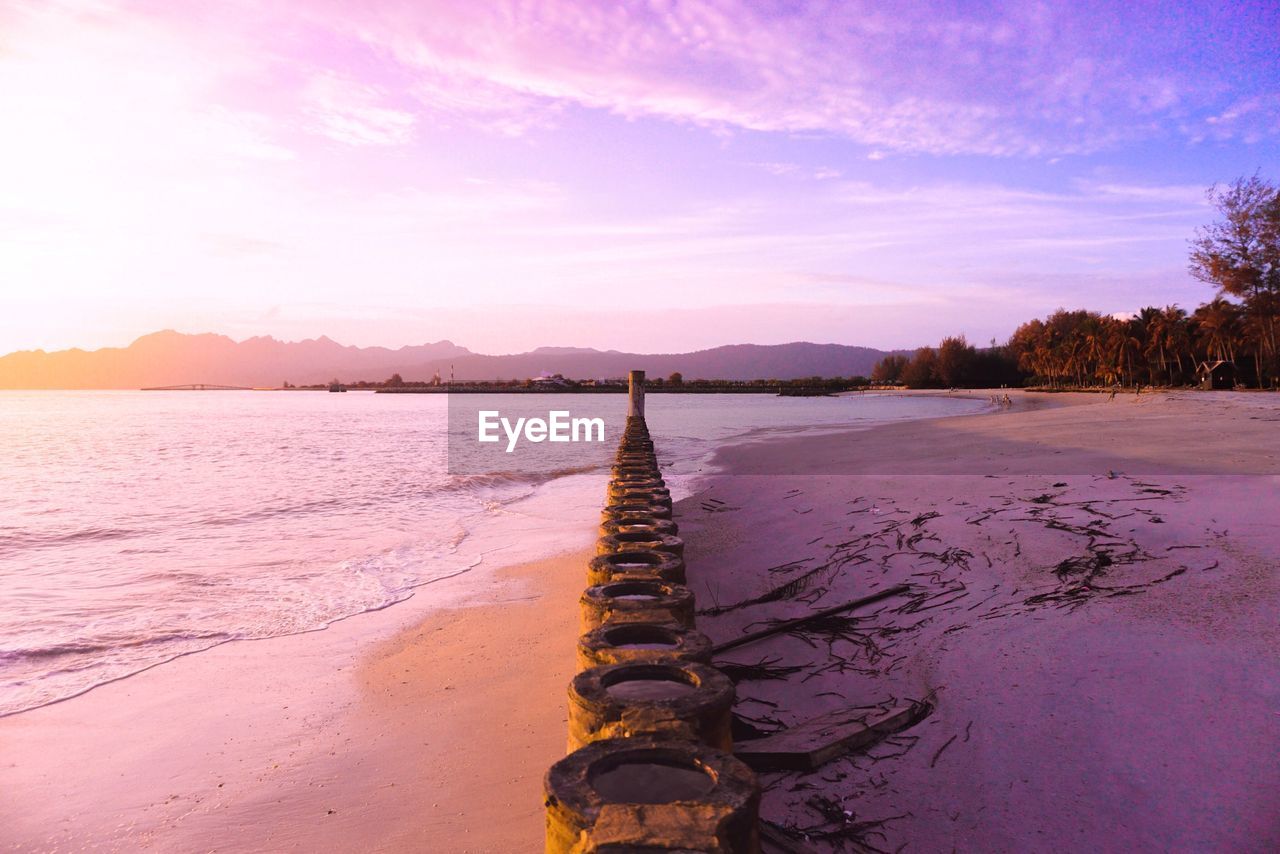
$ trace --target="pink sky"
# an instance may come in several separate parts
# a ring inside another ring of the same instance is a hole
[[[737,342],[832,341],[885,347],[918,345],[958,331],[983,342],[1060,305],[1124,312],[1150,302],[1192,305],[1212,295],[1185,275],[1186,239],[1208,216],[1203,189],[1257,169],[1276,177],[1280,95],[1270,39],[1280,24],[1274,11],[1166,5],[1125,14],[1106,4],[1057,11],[1041,4],[887,6],[883,4],[465,2],[141,3],[0,1],[0,289],[0,349],[116,346],[157,328],[393,345],[448,338],[478,351],[509,352],[550,344],[665,352]]]

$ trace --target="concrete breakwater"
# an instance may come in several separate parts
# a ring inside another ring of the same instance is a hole
[[[546,850],[550,854],[631,851],[671,851],[755,854],[759,851],[758,807],[761,793],[754,773],[731,753],[730,718],[734,694],[733,682],[709,664],[711,641],[694,626],[693,594],[687,586],[683,544],[644,414],[644,371],[632,371],[629,378],[629,410],[602,513],[598,554],[586,568],[587,588],[582,597],[583,634],[577,646],[581,671],[569,684],[569,754],[550,768],[545,778]]]

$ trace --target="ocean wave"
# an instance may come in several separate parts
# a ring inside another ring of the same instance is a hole
[[[258,507],[247,511],[222,515],[212,515],[196,518],[193,523],[200,526],[218,527],[257,523],[284,517],[293,517],[326,512],[349,503],[347,498],[335,496],[328,498],[297,502],[291,502]]]
[[[116,540],[144,535],[149,532],[142,529],[89,527],[62,533],[42,533],[25,530],[19,530],[11,534],[0,535],[0,555],[35,549],[63,547],[77,543]]]
[[[536,485],[564,477],[603,471],[603,465],[581,465],[541,471],[519,470],[496,471],[473,474],[451,474],[448,481],[439,489],[443,491],[464,491],[488,487],[498,487],[506,485]]]
[[[0,663],[22,660],[43,659],[74,655],[88,655],[178,642],[214,640],[219,642],[235,638],[223,632],[179,632],[131,639],[107,639],[51,643],[47,646],[24,648],[0,648]]]

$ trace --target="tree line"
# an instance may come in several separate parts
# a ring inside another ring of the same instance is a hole
[[[1216,297],[1189,312],[1175,305],[1146,307],[1131,315],[1108,315],[1086,310],[1064,310],[1020,325],[1005,344],[977,350],[962,337],[945,338],[937,348],[923,347],[911,357],[889,356],[877,363],[870,378],[877,383],[903,384],[911,388],[948,387],[994,387],[1030,384],[1063,387],[1130,385],[1188,385],[1195,381],[1199,364],[1226,361],[1235,364],[1239,384],[1275,388],[1280,384],[1280,354],[1277,343],[1280,314],[1280,188],[1255,174],[1222,188],[1212,187],[1207,195],[1220,216],[1216,222],[1199,229],[1191,243],[1189,270],[1194,277],[1218,288]]]

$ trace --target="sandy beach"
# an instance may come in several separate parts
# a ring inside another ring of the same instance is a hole
[[[685,506],[682,530],[688,541],[692,583],[704,609],[699,625],[717,641],[906,581],[911,594],[727,653],[720,664],[751,666],[739,685],[738,713],[762,732],[790,726],[830,710],[908,698],[931,703],[930,717],[862,754],[833,761],[814,774],[767,774],[763,816],[823,850],[945,851],[1188,850],[1268,851],[1280,846],[1280,632],[1275,617],[1280,601],[1280,541],[1275,532],[1280,404],[1272,395],[1162,394],[1122,396],[1013,394],[1014,407],[987,415],[918,422],[805,440],[769,440],[728,449],[719,458],[730,472]]]
[[[1274,850],[1280,843],[1280,636],[1275,526],[1280,403],[1270,395],[1040,395],[1014,392],[1011,410],[855,431],[754,441],[722,450],[717,463],[727,471],[677,507],[703,630],[718,640],[907,581],[911,594],[727,653],[719,664],[740,665],[737,712],[747,726],[766,732],[838,708],[905,698],[929,701],[934,711],[919,724],[862,754],[836,760],[813,774],[767,774],[763,817],[823,850],[1063,850]],[[426,596],[310,634],[225,645],[44,708],[0,720],[0,843],[13,851],[538,851],[542,843],[541,775],[564,750],[564,691],[573,669],[578,597],[596,508],[573,507],[548,517],[565,530],[564,555],[500,572],[478,591],[468,575],[441,582]]]

